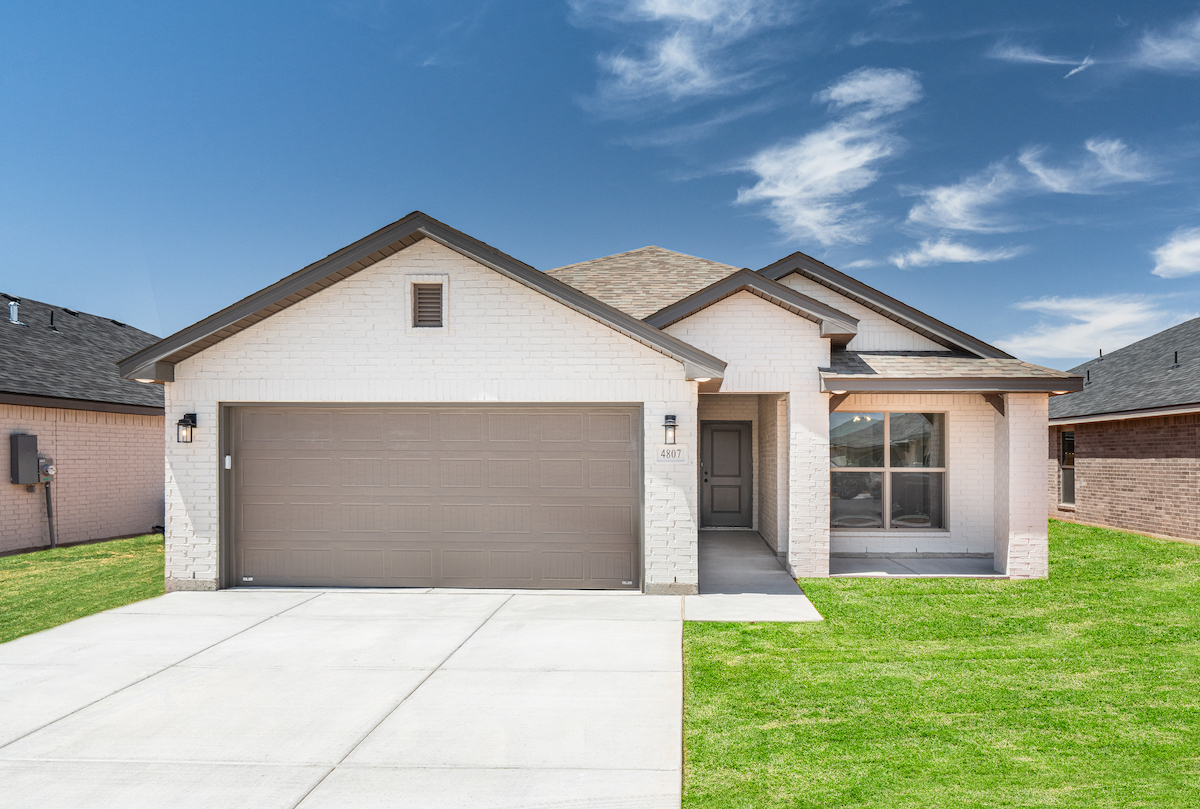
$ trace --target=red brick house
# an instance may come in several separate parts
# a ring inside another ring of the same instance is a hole
[[[161,386],[122,379],[115,361],[156,341],[157,337],[111,319],[4,294],[0,316],[0,433],[3,451],[10,455],[7,474],[0,491],[0,554],[50,545],[45,483],[29,483],[29,468],[14,468],[36,446],[36,455],[54,462],[51,502],[59,545],[146,533],[163,522],[164,492],[164,406]],[[36,456],[32,464],[35,479],[39,479]],[[13,441],[13,435],[28,437]]]
[[[1050,517],[1171,537],[1200,539],[1200,321],[1198,317],[1071,370],[1085,377],[1084,390],[1052,398],[1049,404],[1049,465]]]

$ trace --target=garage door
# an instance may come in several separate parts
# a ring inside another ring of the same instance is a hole
[[[329,407],[231,407],[229,441],[232,509],[233,584],[323,586],[585,588],[636,588],[640,586],[641,421],[639,408],[583,406],[335,408]]]

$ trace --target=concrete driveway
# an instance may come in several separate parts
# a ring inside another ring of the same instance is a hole
[[[204,807],[423,807],[679,807],[681,779],[681,598],[624,594],[580,595],[481,592],[233,591],[173,594],[108,611],[0,646],[0,807]]]

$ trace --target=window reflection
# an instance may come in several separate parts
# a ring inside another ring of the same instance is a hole
[[[884,413],[830,413],[830,443],[831,465],[837,467],[884,467]]]
[[[890,418],[890,465],[894,467],[941,467],[945,466],[944,453],[944,413],[891,413]]]
[[[926,528],[944,528],[942,495],[943,489],[942,479],[944,473],[937,472],[915,473],[892,473],[890,522],[893,527]]]
[[[883,527],[882,497],[883,474],[878,472],[831,472],[831,526],[836,527]]]

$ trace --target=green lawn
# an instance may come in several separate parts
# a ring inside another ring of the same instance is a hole
[[[163,537],[158,534],[30,553],[0,558],[0,643],[103,610],[162,594],[164,590],[164,570]]]
[[[1112,531],[1051,522],[1051,579],[1043,581],[829,579],[802,583],[826,621],[820,624],[685,624],[685,807],[997,807],[1004,806],[1111,807],[1200,807],[1200,547]]]

